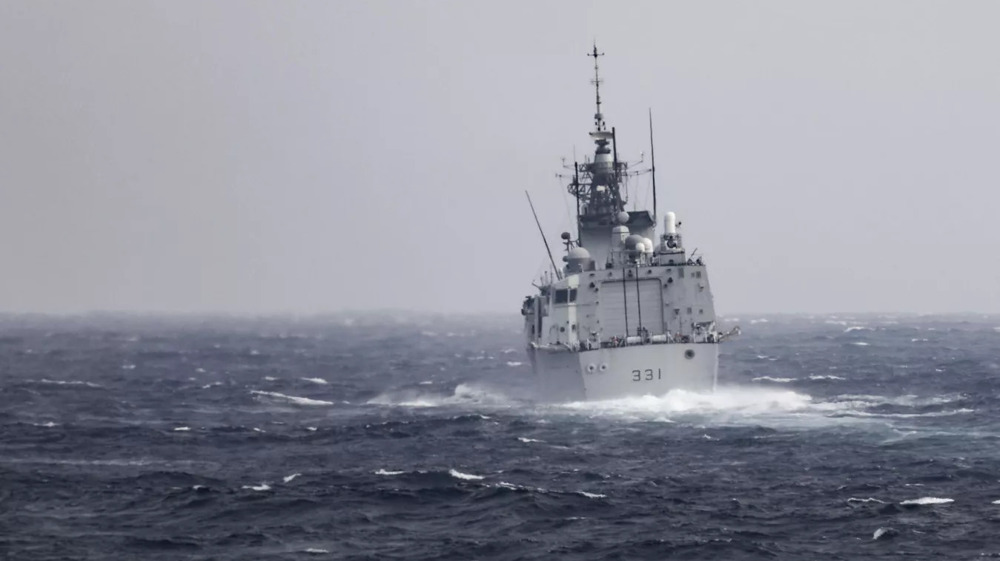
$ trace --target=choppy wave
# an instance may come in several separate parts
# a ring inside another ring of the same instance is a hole
[[[469,384],[459,383],[450,394],[442,393],[421,389],[391,390],[367,401],[368,405],[387,405],[407,407],[426,408],[462,405],[507,405],[512,402],[508,397],[496,391]]]
[[[461,472],[457,470],[453,469],[449,469],[448,473],[453,477],[458,479],[476,481],[485,479],[485,477],[483,476]]]
[[[80,380],[54,380],[43,378],[36,382],[40,384],[55,385],[83,386],[93,388],[101,388],[101,385],[93,382]]]
[[[617,400],[560,404],[537,403],[516,317],[495,321],[434,319],[397,324],[396,313],[343,326],[342,317],[297,320],[274,327],[261,320],[160,329],[149,326],[123,331],[119,324],[84,330],[65,325],[22,332],[0,318],[0,353],[7,353],[0,377],[0,499],[7,511],[5,551],[12,560],[54,554],[64,558],[237,559],[262,557],[407,559],[524,558],[726,559],[872,557],[974,558],[995,550],[991,517],[1000,512],[1000,399],[995,386],[1000,350],[996,318],[955,321],[921,317],[769,318],[722,347],[717,392],[674,392]],[[870,342],[863,351],[850,342]]]
[[[933,505],[953,503],[954,499],[950,498],[928,497],[920,497],[922,498],[904,500],[899,503],[901,505]]]
[[[251,394],[272,398],[276,400],[302,405],[326,405],[324,406],[334,405],[333,402],[302,397],[288,395],[276,392],[272,392],[259,390],[252,390]]]

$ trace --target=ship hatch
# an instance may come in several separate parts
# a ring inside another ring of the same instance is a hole
[[[637,282],[633,279],[626,279],[624,292],[621,281],[606,281],[602,283],[599,311],[600,322],[603,332],[602,338],[606,341],[613,336],[621,337],[636,335],[641,320],[641,325],[651,335],[664,333],[663,321],[662,286],[659,279],[647,279]],[[627,310],[627,331],[626,328],[626,308]]]

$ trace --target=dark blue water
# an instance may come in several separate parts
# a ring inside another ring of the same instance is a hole
[[[522,351],[518,317],[397,317],[285,319],[128,318],[95,316],[82,318],[0,317],[0,556],[12,559],[830,559],[965,559],[1000,556],[1000,340],[1000,317],[942,318],[913,316],[741,318],[744,336],[724,347],[717,394],[674,393],[593,404],[546,405],[531,403],[531,372]]]

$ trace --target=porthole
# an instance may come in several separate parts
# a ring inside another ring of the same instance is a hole
[[[605,363],[602,363],[599,368],[600,371],[603,372],[607,371],[608,367],[609,366]]]
[[[586,368],[587,368],[588,373],[592,373],[596,371],[596,367],[595,365],[591,363],[592,364],[588,364]]]
[[[688,359],[693,359],[695,355],[695,351],[692,349],[687,349],[684,354],[685,358]]]

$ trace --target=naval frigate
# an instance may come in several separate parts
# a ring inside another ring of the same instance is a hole
[[[593,157],[572,165],[568,191],[576,199],[577,237],[563,232],[564,265],[558,268],[546,241],[552,272],[546,271],[535,286],[538,292],[523,299],[522,310],[529,357],[538,383],[539,397],[547,401],[603,400],[646,395],[662,395],[672,390],[713,391],[717,382],[719,344],[740,332],[738,327],[724,333],[718,329],[705,261],[686,252],[675,213],[665,212],[658,244],[654,244],[657,223],[655,173],[651,117],[650,122],[651,165],[647,170],[618,159],[616,128],[608,129],[601,107],[599,53],[595,44],[593,51],[596,109],[591,137],[595,145]],[[652,177],[653,210],[627,210],[629,179],[646,172]]]

